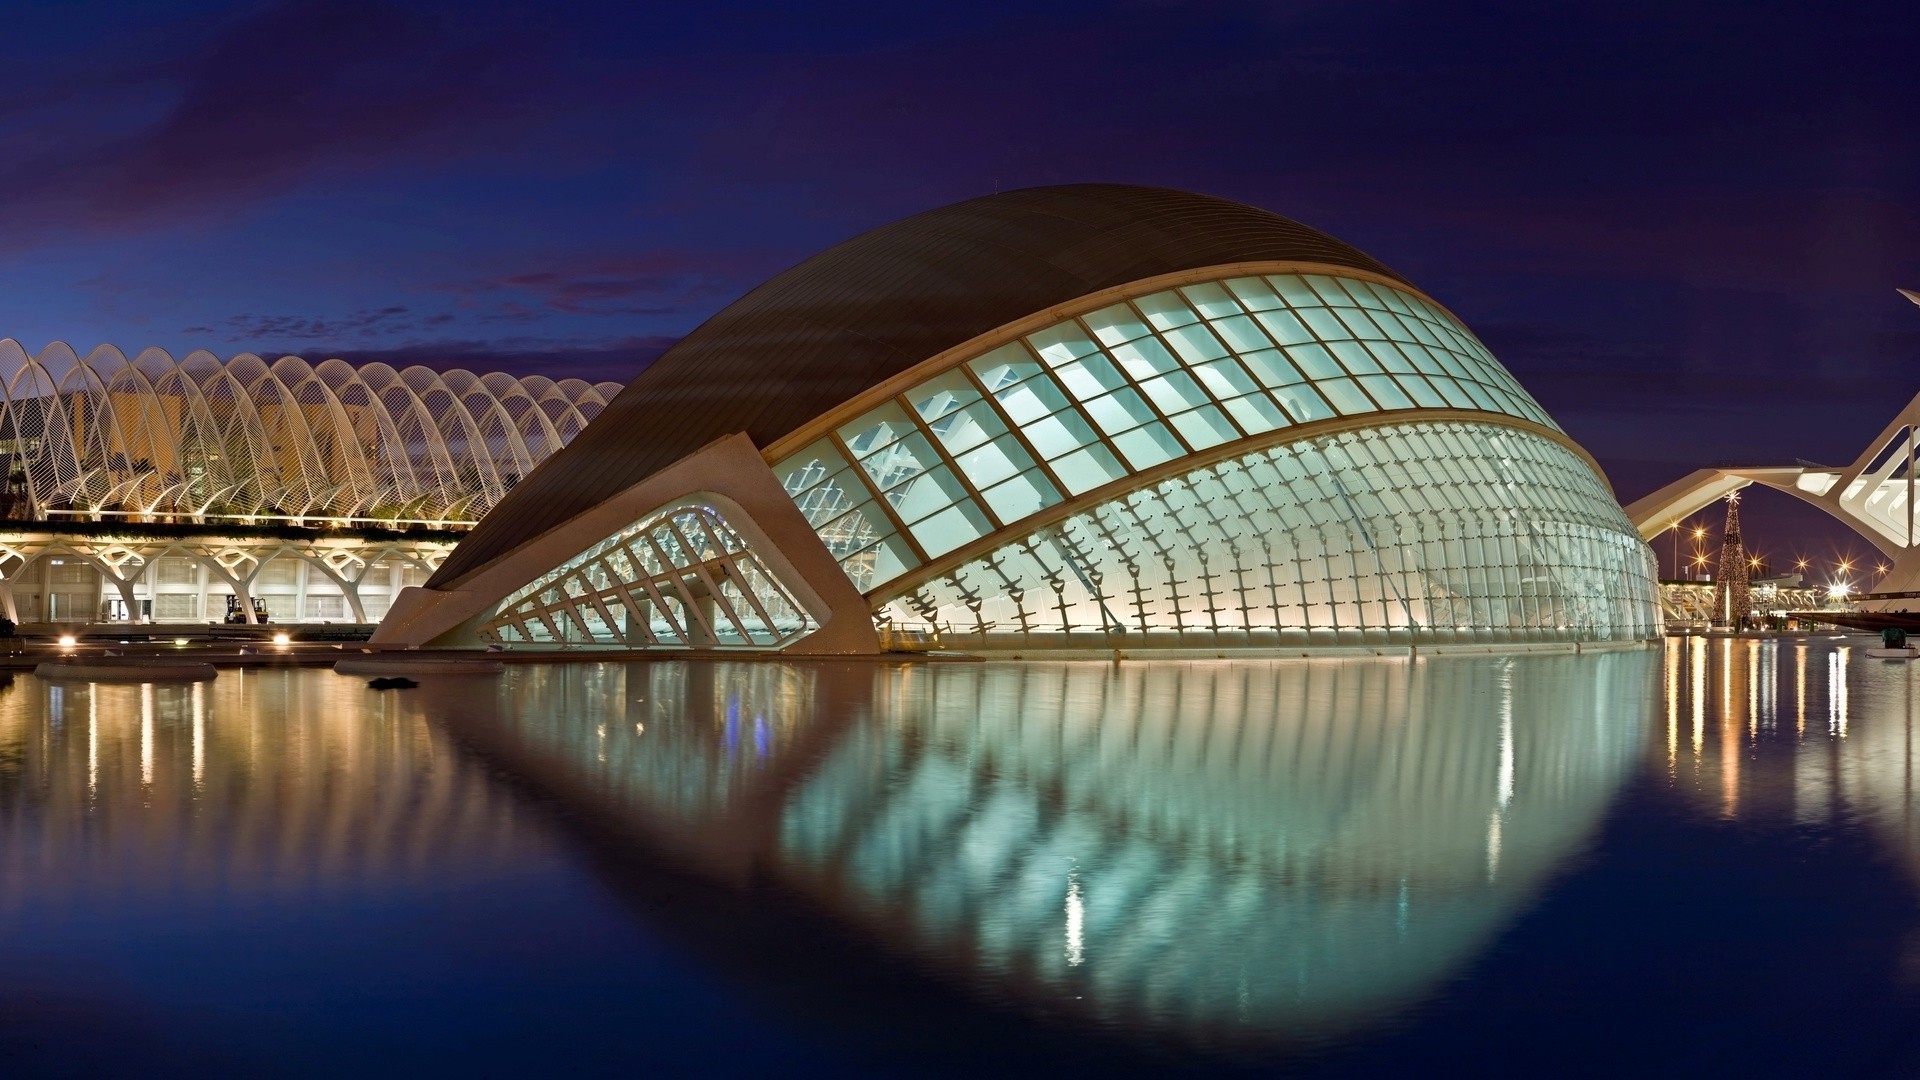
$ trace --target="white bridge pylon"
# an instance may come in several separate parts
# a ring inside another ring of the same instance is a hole
[[[1875,592],[1920,591],[1920,519],[1915,506],[1916,425],[1920,425],[1920,396],[1913,398],[1849,467],[1835,468],[1810,465],[1702,468],[1624,508],[1643,539],[1650,541],[1726,494],[1754,483],[1781,490],[1821,508],[1848,524],[1890,558],[1891,568],[1874,587]]]

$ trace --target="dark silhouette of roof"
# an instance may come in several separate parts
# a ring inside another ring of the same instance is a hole
[[[1122,185],[1088,184],[1024,189],[986,196],[926,212],[865,232],[774,277],[710,318],[636,377],[580,435],[523,479],[462,542],[428,583],[439,588],[717,439],[743,430],[762,448],[873,386],[953,346],[1025,316],[1103,289],[1164,274],[1243,261],[1294,259],[1357,268],[1405,280],[1359,250],[1305,225],[1244,204],[1176,190]]]

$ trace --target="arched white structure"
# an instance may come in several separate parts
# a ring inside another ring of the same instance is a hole
[[[1301,224],[1225,200],[1157,189],[1090,185],[1009,192],[927,212],[847,241],[767,282],[696,329],[635,380],[597,423],[514,491],[380,627],[378,642],[701,648],[674,621],[721,580],[672,554],[609,560],[634,525],[688,499],[735,502],[716,511],[772,576],[741,599],[781,611],[780,588],[821,628],[789,642],[781,615],[761,620],[731,646],[837,652],[932,639],[972,649],[1274,648],[1640,642],[1660,633],[1653,555],[1621,513],[1599,469],[1456,317],[1374,259]]]
[[[177,360],[156,347],[130,359],[113,346],[100,346],[83,359],[61,342],[31,356],[13,339],[0,339],[0,481],[6,481],[13,519],[269,524],[339,527],[465,526],[476,521],[538,463],[565,444],[605,407],[621,385],[410,367],[400,370],[378,363],[358,367],[334,358],[315,365],[291,355],[270,363],[249,353],[223,361],[201,350]]]
[[[1822,509],[1849,525],[1891,559],[1891,566],[1874,587],[1879,593],[1920,591],[1920,507],[1916,507],[1916,453],[1920,451],[1920,396],[1913,398],[1850,465],[1839,468],[1810,465],[1702,468],[1627,506],[1626,513],[1644,539],[1651,540],[1725,495],[1755,483],[1788,493]]]

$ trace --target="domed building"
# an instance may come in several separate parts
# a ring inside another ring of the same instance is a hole
[[[1133,186],[1077,185],[1000,193],[917,215],[855,237],[769,280],[707,321],[631,382],[581,434],[507,493],[424,585],[398,596],[376,642],[862,652],[925,642],[973,650],[1211,649],[1641,641],[1660,632],[1654,562],[1596,466],[1457,318],[1385,265],[1328,235],[1259,209],[1204,195]]]

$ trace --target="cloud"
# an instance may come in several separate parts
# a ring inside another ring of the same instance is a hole
[[[772,260],[762,252],[694,252],[662,250],[634,254],[554,257],[535,267],[429,286],[429,290],[454,295],[462,308],[484,312],[480,317],[495,321],[529,322],[549,313],[596,316],[654,316],[678,314],[690,309],[706,311],[741,292],[746,282],[763,277]]]
[[[184,328],[182,333],[226,333],[226,341],[235,342],[268,339],[305,342],[324,341],[340,342],[352,339],[367,340],[377,336],[404,333],[414,328],[408,319],[409,309],[403,306],[389,306],[376,309],[359,309],[338,317],[242,314],[222,320],[216,327],[200,326]],[[431,320],[422,320],[426,324],[435,325]]]
[[[0,174],[0,221],[16,243],[60,225],[105,228],[227,213],[294,189],[319,176],[381,168],[413,160],[439,162],[499,141],[528,119],[524,105],[543,78],[542,37],[522,27],[501,27],[498,19],[455,20],[376,0],[303,0],[256,12],[227,26],[197,51],[181,59],[98,75],[87,69],[67,90],[69,118],[8,140],[10,167]],[[23,99],[0,102],[0,117],[47,107],[48,90]],[[168,103],[158,111],[149,106],[156,97]]]
[[[337,357],[354,364],[385,363],[398,368],[418,365],[441,371],[461,368],[479,373],[503,371],[516,376],[543,375],[552,379],[577,378],[593,381],[629,382],[678,340],[670,336],[631,336],[597,342],[577,343],[528,338],[513,338],[489,341],[458,339],[413,342],[398,346],[320,350],[289,350],[317,363],[321,359]],[[279,355],[271,350],[260,350],[262,355]]]

